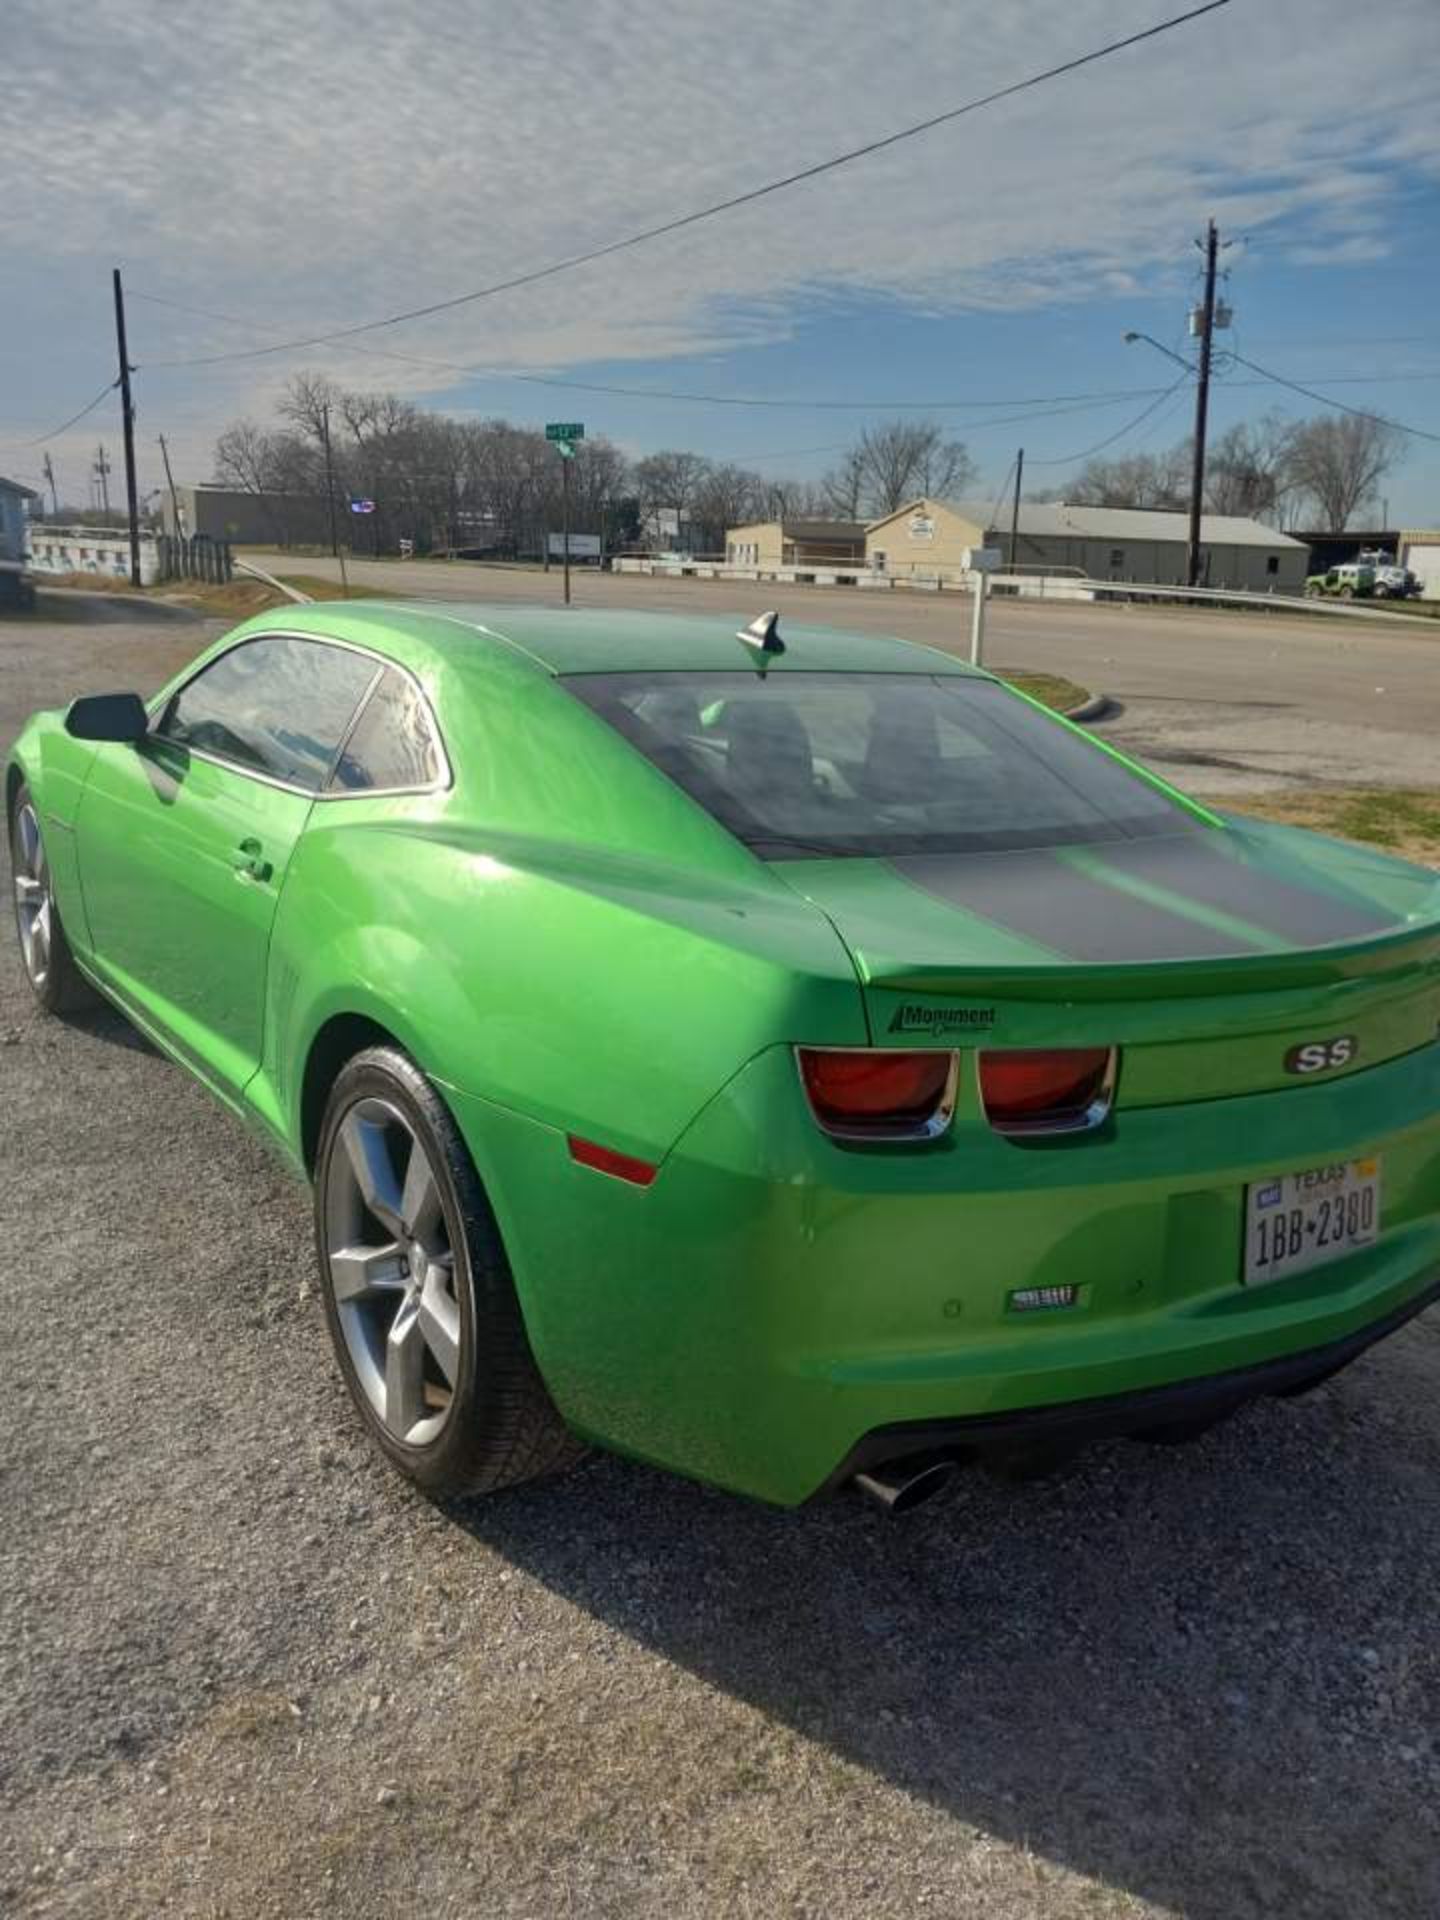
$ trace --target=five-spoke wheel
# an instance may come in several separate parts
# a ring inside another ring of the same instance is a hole
[[[436,1439],[451,1411],[458,1375],[461,1338],[460,1308],[455,1292],[455,1261],[436,1173],[424,1144],[399,1106],[378,1096],[359,1099],[344,1114],[329,1165],[324,1212],[327,1268],[339,1318],[357,1378],[377,1416],[396,1441],[418,1447]]]
[[[68,1013],[94,1005],[95,995],[74,961],[57,904],[39,811],[28,786],[22,783],[13,797],[10,813],[10,843],[15,913],[22,960],[30,986],[43,1008],[50,1013]]]
[[[53,906],[47,858],[35,808],[27,796],[16,810],[12,834],[12,850],[16,912],[23,961],[33,989],[42,993],[50,970]]]
[[[360,1052],[342,1069],[330,1093],[320,1134],[316,1166],[316,1229],[326,1311],[342,1373],[373,1439],[406,1474],[432,1492],[457,1493],[494,1489],[567,1465],[581,1451],[549,1399],[531,1350],[503,1245],[469,1154],[445,1102],[411,1059],[391,1045],[377,1045]]]

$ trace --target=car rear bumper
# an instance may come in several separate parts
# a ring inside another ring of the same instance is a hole
[[[805,1107],[788,1049],[759,1055],[695,1120],[645,1189],[572,1162],[561,1133],[456,1094],[451,1099],[496,1207],[538,1362],[558,1407],[580,1434],[618,1450],[781,1505],[796,1505],[835,1481],[876,1433],[969,1433],[967,1445],[1099,1422],[1106,1433],[1147,1423],[1145,1395],[1193,1392],[1197,1413],[1157,1414],[1158,1425],[1276,1390],[1369,1343],[1433,1298],[1440,1261],[1440,1046],[1431,1045],[1362,1073],[1275,1093],[1118,1113],[1103,1132],[1025,1148],[993,1135],[975,1112],[960,1112],[945,1142],[919,1148],[845,1149],[821,1136]],[[1378,1243],[1264,1287],[1241,1284],[1244,1187],[1279,1173],[1378,1152],[1382,1159],[1382,1229]],[[1074,1310],[1017,1313],[1009,1298],[1016,1287],[1077,1285]]]
[[[1406,1304],[1340,1340],[1242,1368],[1096,1399],[1025,1408],[1003,1414],[964,1416],[940,1422],[895,1423],[865,1435],[833,1471],[821,1492],[837,1488],[858,1473],[915,1455],[930,1454],[1005,1468],[1048,1456],[1067,1454],[1100,1441],[1121,1438],[1167,1440],[1198,1432],[1263,1397],[1292,1397],[1315,1388],[1440,1299],[1439,1272]]]

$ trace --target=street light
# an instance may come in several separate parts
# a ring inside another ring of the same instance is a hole
[[[1144,341],[1185,370],[1186,374],[1193,374],[1195,369],[1192,363],[1165,346],[1148,333],[1136,330],[1129,330],[1122,336],[1126,344],[1132,344],[1138,341]]]

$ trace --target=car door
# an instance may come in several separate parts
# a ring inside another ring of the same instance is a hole
[[[261,1053],[266,967],[271,927],[293,849],[365,695],[383,667],[368,653],[314,638],[276,634],[247,639],[208,662],[169,699],[139,746],[102,746],[92,768],[75,823],[80,875],[95,967],[105,983],[178,1048],[219,1092],[235,1098],[256,1069]]]

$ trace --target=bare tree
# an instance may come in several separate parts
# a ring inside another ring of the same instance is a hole
[[[1282,416],[1269,412],[1257,422],[1238,422],[1211,443],[1207,453],[1205,507],[1213,513],[1278,520],[1293,486],[1290,471],[1294,427]]]
[[[1177,510],[1189,504],[1189,442],[1159,454],[1142,453],[1108,460],[1092,459],[1064,490],[1064,498],[1072,504],[1081,505]]]
[[[1327,530],[1344,531],[1359,507],[1374,496],[1382,478],[1398,462],[1405,442],[1401,429],[1372,415],[1322,415],[1297,425],[1291,437],[1286,470],[1296,491],[1313,505]]]
[[[861,501],[876,515],[890,513],[919,495],[946,497],[962,491],[974,480],[976,469],[963,443],[946,439],[942,425],[932,421],[896,420],[865,430],[857,447],[861,477]]]
[[[672,510],[687,519],[699,488],[708,470],[709,462],[702,456],[684,450],[662,450],[635,463],[633,478],[644,515],[663,509]]]
[[[846,451],[837,465],[828,471],[820,484],[827,509],[838,517],[854,521],[859,519],[866,485],[865,458],[862,446],[857,444]]]
[[[723,550],[727,528],[753,521],[760,514],[765,496],[765,482],[752,471],[729,463],[712,466],[701,480],[695,492],[692,509],[692,522],[696,530],[700,550],[716,552]]]

